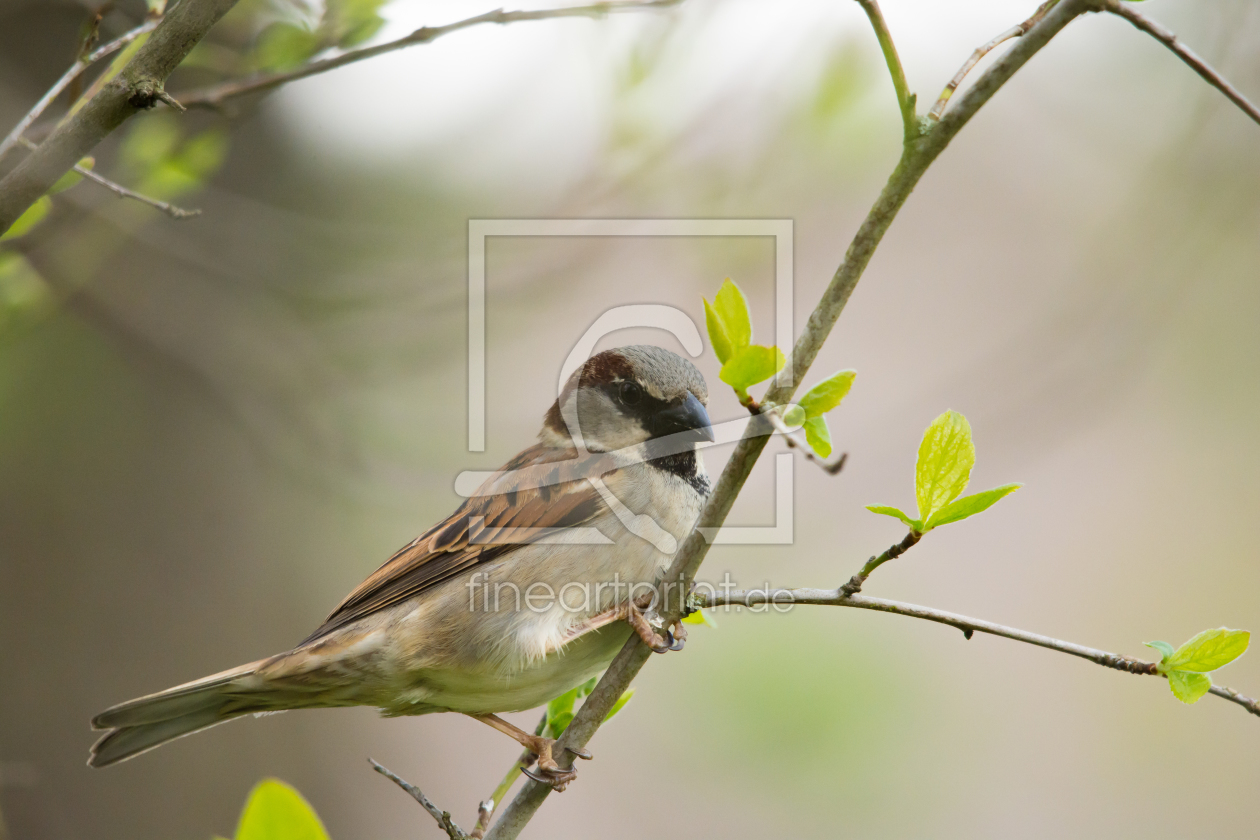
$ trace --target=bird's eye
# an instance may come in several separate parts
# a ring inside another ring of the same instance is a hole
[[[628,381],[620,383],[619,394],[619,399],[624,405],[631,406],[638,404],[642,400],[643,394],[643,389],[636,382]]]

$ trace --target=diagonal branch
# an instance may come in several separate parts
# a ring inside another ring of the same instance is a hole
[[[38,148],[0,181],[0,233],[7,231],[17,218],[94,147],[129,118],[140,111],[154,106],[164,95],[164,82],[214,24],[236,4],[237,0],[182,0],[166,14],[123,70],[77,112],[62,122]]]
[[[65,89],[71,85],[86,69],[100,59],[112,54],[146,33],[153,31],[160,22],[160,18],[153,18],[126,33],[113,41],[78,59],[17,124],[0,143],[0,158],[22,137],[27,129]]]
[[[369,761],[377,772],[391,780],[412,797],[432,816],[438,824],[447,834],[450,840],[469,840],[469,835],[465,834],[453,821],[449,812],[443,811],[436,806],[420,789],[400,777],[370,757]]]
[[[960,629],[969,640],[975,632],[997,636],[1079,657],[1105,667],[1141,675],[1164,676],[1157,671],[1156,663],[1109,652],[971,617],[907,603],[858,595],[846,595],[843,588],[834,590],[816,589],[774,589],[698,594],[701,607],[708,608],[727,605],[754,606],[765,604],[808,604],[847,607],[884,612],[945,624]],[[1254,715],[1260,716],[1260,700],[1250,698],[1224,686],[1213,686],[1209,692],[1239,705]]]
[[[272,90],[290,82],[327,72],[346,65],[409,47],[429,43],[446,34],[486,23],[506,24],[515,22],[577,17],[598,17],[613,13],[661,8],[677,5],[683,0],[614,0],[588,5],[539,10],[505,12],[499,9],[441,26],[423,27],[402,38],[386,43],[355,50],[307,64],[292,71],[259,74],[181,93],[177,98],[186,107],[220,107],[226,100],[248,94]]]
[[[986,71],[949,114],[922,136],[904,145],[902,157],[850,245],[843,260],[811,315],[790,356],[790,377],[777,378],[763,399],[782,404],[789,402],[796,384],[801,382],[838,319],[880,241],[922,175],[969,120],[1024,64],[1075,18],[1094,8],[1095,0],[1062,0],[1007,53]],[[721,526],[769,437],[763,436],[741,439],[721,475],[692,533],[684,542],[663,580],[683,584],[678,591],[685,592],[709,549],[701,529]],[[582,748],[596,732],[605,716],[651,655],[648,647],[633,637],[621,650],[559,740],[562,766],[570,761],[567,748]],[[517,837],[551,791],[549,786],[532,781],[526,783],[486,836],[491,840],[512,840]],[[662,614],[668,620],[682,613],[682,605],[665,603]]]
[[[896,93],[903,124],[905,141],[910,142],[921,134],[915,108],[916,96],[909,91],[907,80],[893,40],[877,0],[857,0],[870,20],[888,67]]]
[[[1150,35],[1167,47],[1209,84],[1217,89],[1254,121],[1260,124],[1260,110],[1207,63],[1179,41],[1176,35],[1159,24],[1145,17],[1128,5],[1117,0],[1104,0],[1104,10],[1123,18],[1140,30]]]

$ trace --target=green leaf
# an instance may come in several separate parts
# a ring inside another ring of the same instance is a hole
[[[789,404],[782,413],[782,419],[785,425],[791,428],[803,426],[807,419],[806,412],[799,405]]]
[[[683,623],[697,625],[706,625],[714,628],[718,627],[717,623],[707,610],[699,609],[686,616],[681,619]]]
[[[829,456],[832,450],[830,432],[825,417],[815,417],[807,420],[804,424],[807,442],[811,449],[821,457],[825,458]]]
[[[6,232],[0,237],[0,241],[6,241],[20,237],[28,233],[41,223],[52,209],[51,199],[46,195],[42,195],[21,215],[17,218]]]
[[[1194,703],[1210,690],[1212,684],[1210,678],[1205,674],[1178,670],[1174,670],[1167,673],[1168,682],[1173,694],[1181,701],[1188,704]]]
[[[1173,655],[1174,649],[1172,645],[1163,641],[1150,641],[1143,644],[1159,651],[1162,655],[1161,661],[1166,660]]]
[[[723,325],[729,340],[732,353],[736,354],[741,350],[750,345],[752,338],[751,320],[746,299],[739,287],[727,278],[715,296],[714,308]]]
[[[856,370],[843,370],[822,381],[809,390],[798,403],[805,411],[809,418],[819,417],[835,408],[848,393],[856,375]]]
[[[728,361],[724,363],[719,375],[721,380],[730,385],[742,394],[751,386],[773,377],[785,364],[784,354],[776,347],[768,347],[757,345],[749,345],[740,350]]]
[[[353,47],[371,38],[386,22],[378,13],[378,9],[384,4],[385,0],[327,0],[321,28],[332,42],[342,48]]]
[[[545,736],[553,738],[559,738],[563,733],[574,717],[574,712],[561,712],[553,717],[549,717],[547,722]]]
[[[959,521],[986,510],[998,501],[1023,486],[1017,482],[954,500],[933,514],[926,524],[926,530]]]
[[[1245,652],[1249,644],[1249,631],[1220,628],[1201,632],[1185,643],[1164,663],[1168,669],[1203,673],[1213,671],[1235,660]]]
[[[58,179],[48,191],[49,196],[50,195],[62,192],[76,185],[82,180],[83,176],[75,170],[71,169]],[[91,170],[94,165],[94,158],[89,156],[83,158],[78,162],[78,166]]]
[[[604,722],[611,720],[630,700],[633,696],[635,692],[635,688],[627,688],[614,704],[605,717]]]
[[[975,451],[970,427],[964,415],[950,410],[937,417],[926,430],[919,450],[916,468],[916,495],[920,517],[925,521],[960,495],[966,487],[975,461]]]
[[[174,117],[167,113],[158,113],[138,120],[123,142],[120,151],[120,155],[125,165],[137,175],[147,174],[150,170],[166,161],[174,152],[180,141],[181,134],[179,126]]]
[[[723,324],[716,312],[706,299],[704,301],[706,320],[706,327],[715,355],[721,363],[725,364],[734,354],[730,341]]]
[[[923,523],[919,520],[910,517],[899,509],[891,506],[869,505],[867,509],[878,514],[894,517],[906,524],[910,529],[921,533],[925,530]]]
[[[248,799],[238,825],[235,840],[328,840],[328,836],[318,817],[310,806],[294,788],[278,779],[269,778],[261,781],[253,790]]]
[[[267,27],[259,37],[254,54],[258,69],[264,71],[280,72],[292,70],[304,64],[316,54],[326,48],[322,34],[300,26],[279,22]]]

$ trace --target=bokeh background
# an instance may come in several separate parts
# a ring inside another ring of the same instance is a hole
[[[260,777],[277,775],[304,791],[336,838],[440,837],[429,817],[366,764],[371,755],[417,784],[466,826],[518,751],[507,739],[461,716],[381,721],[371,710],[310,711],[232,723],[103,772],[86,769],[90,716],[108,705],[284,649],[303,637],[365,573],[458,503],[452,480],[461,469],[494,467],[533,440],[572,342],[609,306],[647,302],[680,306],[702,323],[702,301],[729,275],[748,292],[761,338],[773,334],[771,239],[494,239],[488,254],[488,447],[466,452],[466,235],[468,218],[594,217],[783,218],[795,220],[796,320],[801,324],[898,155],[899,123],[881,55],[855,2],[689,0],[673,11],[477,28],[211,112],[144,115],[97,150],[100,170],[205,212],[181,223],[83,184],[58,196],[50,219],[8,248],[0,332],[0,798],[4,837],[197,840],[231,833],[246,793]],[[912,464],[921,429],[946,407],[968,415],[978,442],[977,489],[1020,479],[1027,487],[980,518],[942,530],[872,578],[868,593],[941,607],[1132,655],[1219,624],[1260,630],[1260,563],[1251,532],[1260,500],[1260,130],[1154,41],[1117,19],[1095,16],[1073,23],[979,114],[926,176],[882,245],[809,379],[854,366],[858,383],[831,423],[849,465],[835,478],[796,462],[795,545],[714,549],[703,574],[753,584],[835,586],[902,532],[863,504],[912,505]],[[625,838],[660,833],[707,837],[1255,837],[1260,721],[1216,697],[1183,707],[1162,683],[1101,669],[1066,656],[897,617],[806,606],[786,615],[717,615],[718,629],[697,628],[685,653],[652,660],[629,707],[598,736],[578,782],[543,808],[527,836]],[[885,12],[924,108],[973,48],[1030,14],[1033,2],[888,0]],[[89,2],[8,0],[0,8],[0,124],[7,130],[72,60]],[[1140,9],[1168,25],[1254,97],[1260,96],[1260,8],[1246,0],[1151,0]],[[237,68],[266,21],[311,22],[317,5],[247,2],[168,88],[177,93]],[[494,8],[491,3],[394,0],[378,41]],[[763,458],[731,518],[741,525],[773,521],[772,459]],[[1217,675],[1246,694],[1260,693],[1260,654],[1253,652]],[[142,4],[125,0],[103,20],[106,37],[134,25]],[[740,416],[735,397],[713,386],[715,419]],[[676,346],[665,333],[616,333],[601,346],[645,340]],[[716,387],[718,365],[709,353],[697,363]]]

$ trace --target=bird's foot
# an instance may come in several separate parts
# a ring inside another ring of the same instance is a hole
[[[644,610],[632,602],[628,602],[620,607],[620,617],[626,621],[644,643],[656,653],[663,653],[682,650],[686,639],[686,631],[680,622],[675,621],[670,628],[665,628],[664,638],[654,629]]]
[[[529,747],[537,757],[537,770],[532,770],[528,767],[522,767],[520,772],[534,780],[550,786],[558,792],[562,792],[577,776],[576,770],[562,767],[555,761],[554,754],[557,742],[553,739],[545,738],[541,736],[533,736],[536,740],[535,744]],[[590,760],[594,757],[588,750],[568,748],[567,751],[584,760]]]

